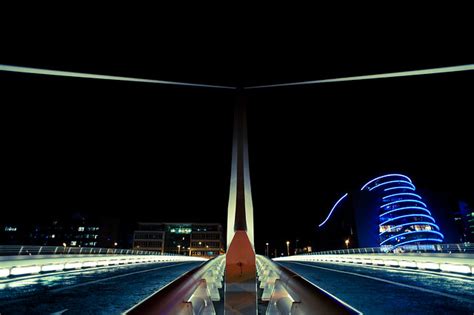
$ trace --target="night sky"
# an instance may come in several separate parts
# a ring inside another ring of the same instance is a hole
[[[33,221],[60,213],[79,211],[111,215],[127,222],[146,221],[219,222],[225,225],[230,174],[233,105],[236,92],[231,91],[0,73],[2,96],[2,181],[5,185],[2,200],[2,220],[26,219]],[[257,251],[262,252],[266,241],[283,246],[286,239],[313,240],[316,226],[323,220],[334,202],[345,192],[356,189],[373,177],[389,172],[399,172],[409,175],[420,188],[441,192],[473,202],[474,190],[474,159],[472,155],[473,119],[471,115],[473,72],[468,73],[249,91],[248,96],[249,147]],[[242,86],[307,80],[473,63],[472,50],[468,51],[453,37],[439,35],[435,44],[410,42],[398,41],[379,42],[365,49],[343,38],[354,38],[345,32],[344,37],[321,35],[316,43],[291,36],[271,38],[250,43],[246,37],[230,37],[216,41],[191,33],[174,43],[170,37],[156,34],[152,44],[132,36],[94,36],[95,41],[86,40],[82,30],[75,30],[66,39],[55,35],[39,37],[30,32],[28,44],[15,45],[15,50],[1,52],[0,63],[56,69],[190,82]],[[449,53],[440,53],[439,45],[452,47]],[[406,44],[407,49],[393,50],[401,44]]]

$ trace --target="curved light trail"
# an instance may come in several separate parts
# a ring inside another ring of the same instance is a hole
[[[391,202],[390,202],[379,207],[382,208],[383,208],[390,205],[405,202],[411,202],[418,203],[424,206],[425,207],[427,207],[427,205],[423,202],[419,200],[411,199],[400,199],[402,200],[398,200]]]
[[[403,192],[405,193],[399,193],[393,194],[383,197],[383,199],[385,199],[389,198],[403,195],[412,196],[419,198],[421,201],[422,197],[420,195],[413,193],[409,193]]]
[[[424,208],[420,207],[413,206],[410,206],[406,207],[396,208],[396,209],[385,212],[379,215],[379,217],[381,217],[391,213],[403,210],[408,210],[413,209],[420,210],[424,211],[430,215],[431,215],[431,212],[428,210]]]
[[[396,174],[388,174],[377,177],[369,181],[361,187],[361,191],[367,187],[367,186],[376,181],[380,179],[386,178],[387,177],[391,177],[395,176],[404,178],[411,183],[412,182],[410,178],[407,176],[402,174],[398,174],[394,173]]]
[[[424,241],[435,242],[441,243],[443,241],[442,239],[426,238],[423,238],[419,239],[414,239],[404,242],[397,244],[398,245],[393,247],[398,247],[404,245],[406,245],[412,243],[420,242]]]
[[[334,205],[330,211],[328,215],[324,221],[320,224],[319,223],[319,227],[323,226],[329,219],[331,216],[333,212],[338,205],[342,200],[348,196],[348,193],[345,193]]]
[[[390,181],[384,182],[375,186],[371,188],[369,188],[369,191],[373,191],[372,190],[384,185],[386,185],[394,183],[398,183],[410,185],[413,189],[416,189],[414,185],[410,182],[403,180],[393,180],[395,181]]]
[[[411,217],[425,217],[431,219],[435,224],[435,220],[431,216],[422,214],[407,214],[409,215],[404,215],[393,218],[383,222],[384,223],[379,224],[379,226],[385,225],[389,222],[391,222],[399,219]],[[413,222],[410,223],[414,224]]]
[[[432,233],[437,234],[443,238],[444,240],[444,236],[442,233],[432,230],[417,230],[415,231],[411,231],[395,235],[386,239],[379,244],[382,245],[388,241],[394,239],[395,239],[398,237],[407,235],[411,234],[420,233]]]
[[[396,189],[409,189],[413,191],[414,191],[416,190],[412,187],[408,186],[399,186],[395,187],[392,187],[384,189],[384,191],[388,191]]]

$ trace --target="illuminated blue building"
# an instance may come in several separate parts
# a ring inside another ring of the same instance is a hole
[[[355,209],[354,219],[357,238],[352,241],[352,228],[350,235],[345,231],[340,231],[341,238],[351,238],[351,244],[361,247],[382,247],[389,251],[401,246],[417,246],[428,249],[434,244],[442,243],[445,238],[427,205],[416,191],[416,187],[408,176],[401,174],[388,174],[372,179],[361,187],[359,191],[343,195],[336,201],[326,217],[319,225],[320,230],[326,229],[325,234],[331,228],[326,226],[331,217],[333,217],[336,209],[353,205]],[[353,203],[345,201],[349,196]],[[339,210],[339,221],[341,218],[341,211]]]
[[[389,174],[372,179],[360,188],[361,196],[356,217],[358,221],[358,232],[360,245],[369,242],[374,245],[374,233],[369,233],[374,231],[373,226],[378,227],[378,234],[376,238],[379,246],[385,247],[391,250],[403,245],[429,245],[443,242],[444,236],[427,206],[423,201],[421,196],[416,193],[416,188],[411,179],[407,176],[400,174]],[[370,222],[371,228],[360,221]],[[368,236],[371,240],[367,240]]]

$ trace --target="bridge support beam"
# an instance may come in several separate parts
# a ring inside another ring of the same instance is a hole
[[[257,289],[255,255],[254,250],[245,231],[237,231],[234,236],[230,246],[226,255],[226,274],[225,289],[225,314],[250,314],[255,315],[257,310]]]
[[[254,246],[254,235],[253,210],[250,181],[245,104],[245,99],[243,95],[238,95],[235,109],[234,122],[231,175],[228,210],[227,231],[227,245],[224,300],[225,314],[250,314],[255,315],[257,311],[257,294],[256,261]]]

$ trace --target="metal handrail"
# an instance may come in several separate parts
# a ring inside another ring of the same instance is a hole
[[[153,251],[149,251],[133,249],[106,248],[90,247],[79,247],[57,246],[43,246],[21,245],[0,245],[0,256],[27,255],[157,255],[176,256],[176,254],[164,253]]]
[[[208,260],[208,261],[192,269],[173,281],[130,309],[123,313],[129,315],[138,314],[193,314],[193,308],[191,304],[187,302],[195,291],[201,282],[202,277],[213,260]]]
[[[360,312],[331,295],[327,292],[316,286],[307,280],[283,266],[277,265],[281,272],[280,275],[280,279],[284,285],[285,288],[291,296],[296,298],[297,306],[298,311],[302,314],[309,314],[313,313],[324,314],[361,314]]]
[[[465,242],[467,243],[445,244],[419,245],[406,245],[394,248],[391,246],[371,247],[367,248],[361,248],[341,249],[325,251],[306,253],[301,255],[318,255],[353,254],[361,254],[372,253],[376,254],[378,253],[382,254],[393,253],[445,253],[449,254],[456,253],[474,253],[474,243]]]
[[[280,313],[286,314],[294,312],[298,314],[361,314],[359,311],[306,279],[280,264],[276,264],[267,258],[259,255],[260,262],[260,266],[263,266],[263,275],[260,276],[260,280],[265,282],[262,300],[268,285],[274,283],[273,288],[269,290],[271,294],[268,307],[271,308],[272,314],[275,310],[274,304]],[[268,270],[273,270],[277,276],[272,281],[272,271]],[[268,275],[266,279],[264,275]],[[278,287],[283,287],[283,290]]]
[[[213,261],[211,260],[189,271],[124,313],[128,315],[139,314],[193,314],[193,305],[188,302],[198,286],[199,286],[203,275]],[[279,280],[285,288],[295,300],[296,304],[295,306],[300,314],[311,314],[315,312],[325,314],[361,314],[358,311],[283,266],[274,264],[270,261],[279,271]]]

